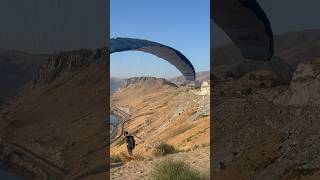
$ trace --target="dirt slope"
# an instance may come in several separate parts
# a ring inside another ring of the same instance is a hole
[[[123,165],[118,166],[120,167],[111,168],[111,179],[118,180],[126,179],[135,180],[147,180],[150,176],[154,167],[157,163],[159,163],[164,160],[170,159],[174,160],[183,161],[190,165],[191,167],[199,170],[208,174],[209,174],[210,160],[210,154],[209,147],[205,147],[205,148],[198,149],[193,151],[185,152],[180,152],[175,154],[171,154],[163,157],[159,157],[154,159],[140,161],[138,160],[130,161],[130,162]]]
[[[180,87],[164,79],[160,79],[149,77],[143,77],[139,78],[132,78],[127,80],[123,88],[116,92],[111,98],[111,107],[120,107],[127,110],[131,115],[131,120],[126,124],[125,129],[135,136],[137,145],[134,151],[135,156],[147,161],[139,162],[131,162],[112,171],[111,175],[120,179],[124,177],[123,172],[129,171],[134,174],[135,169],[130,170],[130,166],[137,166],[137,171],[142,168],[143,174],[148,173],[150,167],[143,168],[141,164],[156,162],[153,152],[157,144],[161,142],[174,146],[176,150],[180,151],[191,150],[206,147],[208,148],[210,140],[209,136],[210,130],[210,117],[209,96],[201,96],[196,94],[201,90],[188,87]],[[111,146],[111,155],[126,153],[126,144],[116,143]],[[183,156],[182,160],[188,160],[187,156]],[[207,157],[207,162],[209,162],[209,157]],[[150,161],[147,159],[155,159]],[[209,166],[205,167],[209,170]],[[178,152],[177,157],[180,156]]]

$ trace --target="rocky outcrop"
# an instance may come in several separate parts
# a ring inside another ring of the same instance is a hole
[[[200,89],[197,93],[198,95],[205,96],[209,96],[210,94],[210,81],[206,81],[204,82],[203,82]]]
[[[294,74],[289,88],[283,96],[279,97],[276,101],[276,102],[287,105],[302,106],[319,106],[320,104],[320,59],[316,59],[316,60],[309,62],[300,64]]]
[[[81,69],[89,66],[95,62],[99,60],[102,61],[102,57],[103,53],[101,49],[89,50],[91,49],[84,49],[75,51],[67,52],[62,52],[58,54],[52,55],[49,59],[46,64],[40,67],[38,72],[33,81],[32,86],[32,87],[39,86],[51,83],[51,82],[65,74],[75,72]]]
[[[177,87],[177,85],[168,81],[167,80],[163,78],[149,77],[132,77],[134,78],[129,78],[124,82],[123,87],[123,88],[130,87],[128,86],[140,83],[149,83],[151,85],[159,84],[162,85],[167,85],[175,87]]]

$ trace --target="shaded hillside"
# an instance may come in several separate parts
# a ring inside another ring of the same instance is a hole
[[[8,50],[0,49],[0,82],[1,86],[0,91],[0,103],[7,100],[16,93],[19,89],[23,87],[24,84],[32,80],[34,76],[40,65],[45,63],[48,57],[47,55],[38,55],[12,50]]]
[[[107,80],[108,76],[104,68],[106,63],[102,58],[102,53],[98,50],[78,50],[80,51],[65,52],[52,56],[47,64],[43,66],[36,77],[33,82],[33,88],[20,94],[1,115],[0,131],[1,140],[18,144],[30,150],[34,153],[46,159],[59,167],[68,171],[69,173],[66,179],[69,179],[93,169],[98,169],[97,175],[103,173],[102,166],[105,167],[105,149],[108,132],[105,120],[107,114],[105,106],[108,92],[107,85]]]

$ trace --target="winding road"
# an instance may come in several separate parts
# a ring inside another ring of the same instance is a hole
[[[124,128],[125,123],[129,121],[131,119],[129,114],[126,112],[120,109],[121,108],[114,107],[113,109],[112,107],[111,113],[117,116],[118,118],[118,122],[110,134],[110,144],[112,144],[120,138],[121,138],[122,134],[123,134]]]

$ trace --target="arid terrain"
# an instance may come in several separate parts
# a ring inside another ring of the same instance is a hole
[[[33,179],[44,179],[54,173],[54,168],[46,169],[46,167],[57,167],[65,174],[61,177],[57,177],[57,179],[72,179],[76,177],[84,177],[90,175],[97,176],[107,171],[106,164],[106,153],[108,133],[107,125],[105,120],[108,114],[106,110],[106,103],[108,91],[107,84],[108,77],[105,67],[106,62],[102,60],[102,50],[80,50],[78,51],[66,52],[51,56],[42,66],[37,72],[33,79],[26,85],[26,89],[18,94],[1,113],[0,130],[1,142],[16,144],[26,149],[26,151],[14,151],[6,153],[6,146],[0,149],[4,159],[12,163],[23,167],[34,174]],[[49,164],[45,163],[27,155],[30,152],[46,160]],[[41,162],[40,165],[35,162]]]
[[[195,150],[184,152],[179,152],[160,157],[151,158],[149,159],[137,160],[133,160],[125,164],[116,166],[111,168],[111,179],[118,180],[126,179],[135,180],[147,180],[152,172],[154,167],[156,164],[169,159],[177,161],[183,161],[190,165],[193,168],[205,173],[209,174],[210,158],[210,153],[209,146],[205,147],[196,149]]]
[[[5,92],[16,91],[16,95],[12,98],[7,100],[0,113],[0,160],[9,164],[21,175],[28,179],[105,179],[109,174],[107,167],[107,153],[109,132],[106,121],[108,114],[106,107],[108,100],[108,74],[106,70],[106,62],[102,60],[102,50],[88,50],[84,49],[50,55],[43,59],[34,62],[38,68],[31,69],[25,80]],[[207,166],[209,161],[208,151],[209,139],[209,118],[208,114],[200,120],[196,119],[204,113],[197,113],[185,123],[182,118],[188,115],[183,113],[185,107],[189,113],[195,113],[200,104],[190,103],[184,107],[189,92],[177,89],[175,85],[164,80],[155,80],[150,84],[143,84],[140,93],[149,93],[138,98],[130,97],[138,102],[151,103],[147,108],[154,106],[155,110],[161,106],[177,118],[168,119],[175,122],[174,131],[181,131],[190,136],[192,135],[192,128],[196,123],[195,130],[204,127],[201,132],[196,132],[194,137],[190,137],[187,142],[184,138],[167,136],[153,139],[158,140],[171,138],[170,142],[181,141],[179,149],[183,152],[178,156],[184,157],[183,153],[191,153],[190,148],[199,149],[195,144],[202,145],[201,149],[207,147]],[[149,109],[133,109],[132,115],[139,114],[140,118],[136,125],[140,125],[141,120]],[[169,115],[161,117],[161,113],[167,113],[158,111],[157,116],[161,118],[155,124],[150,123],[156,130]],[[166,102],[181,107],[176,113],[169,108],[165,108]],[[133,86],[125,88],[127,95],[139,95],[132,93],[138,88]],[[138,144],[135,153],[142,152],[143,146],[137,138]],[[156,104],[154,100],[159,94],[163,99]],[[121,84],[123,80],[115,79],[116,87]],[[206,105],[206,112],[209,112],[209,102],[203,101]],[[173,102],[167,102],[178,95],[180,96]],[[198,95],[190,93],[194,99],[198,99]],[[25,63],[21,60],[21,65],[16,67],[23,68]],[[176,124],[184,122],[182,129]],[[17,79],[22,75],[17,69]],[[2,79],[2,83],[6,84],[7,79]],[[198,136],[203,138],[197,143]],[[115,90],[110,88],[110,93]],[[122,101],[117,101],[120,106]],[[153,91],[159,87],[159,91]],[[3,59],[4,64],[8,62]],[[157,82],[154,87],[153,82]],[[153,96],[153,100],[148,98]]]
[[[320,111],[319,96],[320,70],[318,54],[319,30],[307,30],[300,32],[289,33],[275,37],[275,45],[276,49],[275,56],[270,62],[259,62],[243,60],[235,48],[231,45],[219,48],[214,56],[215,63],[213,75],[216,79],[211,100],[212,104],[213,130],[212,144],[213,170],[212,178],[217,179],[231,180],[236,179],[242,180],[252,179],[259,180],[270,179],[281,180],[302,179],[311,180],[320,179],[320,155],[319,142],[320,134],[319,127]],[[230,50],[235,53],[226,54]]]
[[[111,178],[118,179],[123,179],[130,176],[134,179],[138,179],[142,176],[147,179],[153,167],[152,165],[167,157],[158,158],[154,156],[154,151],[160,143],[168,144],[174,147],[177,152],[167,156],[174,159],[178,159],[187,162],[191,161],[195,164],[201,164],[197,169],[209,173],[210,165],[209,166],[210,122],[209,86],[205,89],[184,86],[178,86],[164,79],[160,79],[151,77],[128,78],[122,88],[115,92],[111,98],[111,107],[118,107],[126,110],[130,115],[130,120],[125,125],[125,130],[134,135],[136,139],[137,145],[134,151],[134,157],[125,161],[123,166],[111,168]],[[126,144],[121,142],[121,138],[111,146],[111,156],[127,154]],[[198,157],[197,152],[203,152],[202,158]],[[140,176],[134,176],[136,172],[140,172]],[[130,167],[137,167],[130,170]],[[145,164],[150,164],[150,166],[145,166]]]
[[[106,120],[109,112],[106,108],[108,101],[108,91],[112,91],[111,105],[128,110],[131,120],[125,125],[126,129],[136,137],[137,146],[134,152],[134,158],[125,158],[121,164],[112,167],[110,175],[116,179],[128,177],[147,177],[156,163],[168,158],[182,160],[204,173],[209,167],[209,155],[213,158],[213,170],[210,176],[216,179],[246,179],[315,180],[320,179],[320,123],[320,88],[319,54],[320,30],[308,30],[275,36],[275,57],[269,62],[260,63],[242,59],[236,48],[231,45],[217,48],[214,52],[211,84],[214,88],[209,107],[209,98],[206,91],[186,86],[178,86],[167,80],[147,77],[126,79],[119,90],[108,88],[108,74],[105,67],[107,62],[103,61],[100,50],[80,50],[49,55],[34,55],[8,50],[1,50],[0,55],[1,74],[0,83],[8,87],[0,91],[1,104],[0,111],[0,160],[8,162],[20,173],[31,179],[49,179],[49,177],[59,179],[105,179],[109,174],[106,163],[109,131]],[[157,157],[153,154],[156,146],[161,142],[173,146],[176,150],[173,154]],[[111,146],[111,156],[126,153],[125,143],[119,140]],[[211,151],[209,151],[209,132],[213,132]],[[210,115],[214,125],[210,128]],[[170,81],[180,82],[179,77]]]

